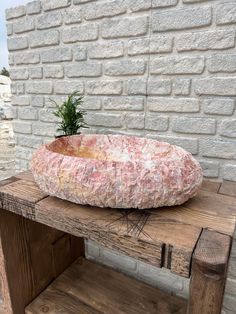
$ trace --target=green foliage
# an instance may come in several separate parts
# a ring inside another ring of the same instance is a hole
[[[1,75],[9,77],[9,72],[4,66],[0,72],[0,76]]]
[[[56,110],[54,113],[55,116],[61,119],[61,122],[59,123],[59,127],[57,130],[62,132],[64,136],[65,135],[71,135],[80,134],[79,130],[86,127],[86,125],[84,121],[84,117],[85,111],[78,108],[82,105],[83,101],[83,96],[78,95],[78,92],[74,92],[73,94],[69,95],[66,101],[64,101],[62,105],[58,105],[55,101],[53,101],[56,105]]]

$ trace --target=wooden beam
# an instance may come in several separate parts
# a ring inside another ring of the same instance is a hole
[[[201,313],[214,314],[220,314],[222,303],[229,255],[231,243],[231,238],[228,236],[217,232],[204,229],[197,244],[193,257],[190,285],[190,294],[188,308],[188,314],[197,314]]]
[[[0,209],[0,237],[1,241],[0,254],[0,266],[2,282],[1,295],[3,302],[2,307],[5,311],[0,311],[5,314],[24,314],[25,306],[29,304],[41,291],[45,289],[52,280],[79,256],[81,255],[81,250],[76,254],[71,252],[71,245],[68,249],[68,243],[60,242],[60,255],[56,254],[55,243],[63,237],[64,233],[58,231],[25,218],[7,211]]]

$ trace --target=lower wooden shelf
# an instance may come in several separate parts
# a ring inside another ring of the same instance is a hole
[[[25,314],[37,314],[41,313],[54,314],[93,314],[97,313],[118,314],[153,314],[181,314],[186,313],[187,303],[184,299],[171,296],[155,288],[110,269],[106,267],[82,258],[80,258],[67,269],[45,290],[30,304],[26,307]]]

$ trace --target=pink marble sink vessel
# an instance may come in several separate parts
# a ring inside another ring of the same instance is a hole
[[[35,179],[41,189],[50,195],[81,204],[88,204],[94,206],[120,208],[152,208],[182,204],[197,193],[202,183],[202,171],[198,162],[187,152],[181,148],[167,143],[144,138],[116,135],[97,135],[81,135],[58,138],[51,143],[41,147],[34,153],[31,164],[31,168]]]

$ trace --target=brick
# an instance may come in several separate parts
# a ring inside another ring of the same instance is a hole
[[[8,23],[6,24],[7,32],[8,37],[9,36],[13,34],[13,23]]]
[[[16,95],[24,94],[25,88],[25,86],[23,82],[12,82],[11,85],[11,90],[12,94],[18,94]]]
[[[151,5],[152,1],[150,0],[131,0],[129,4],[129,6],[132,12],[134,12],[150,9],[151,7]]]
[[[101,3],[97,2],[95,6],[94,3],[88,4],[84,9],[84,18],[87,20],[99,19],[99,18],[116,16],[126,12],[127,7],[125,1],[123,0],[109,0],[111,1],[106,1]]]
[[[146,95],[147,93],[147,80],[145,79],[131,79],[127,81],[127,93],[130,95]]]
[[[152,0],[152,7],[155,8],[160,8],[169,7],[177,5],[178,1],[179,0]]]
[[[114,38],[125,37],[138,36],[146,34],[148,29],[148,18],[144,16],[140,17],[139,17],[112,19],[108,19],[103,22],[101,26],[101,34],[103,38]]]
[[[219,140],[207,139],[203,139],[205,140],[200,140],[200,145],[202,153],[202,156],[206,157],[210,157],[228,159],[236,159],[236,142],[232,140],[228,141]]]
[[[37,109],[29,107],[27,109],[27,107],[25,108],[19,108],[18,111],[18,118],[21,120],[37,120],[38,118],[38,113]]]
[[[47,122],[58,122],[59,120],[59,118],[54,115],[55,109],[51,109],[45,108],[47,109],[41,109],[39,112],[39,117],[40,121]]]
[[[236,181],[236,165],[230,164],[228,164],[223,167],[223,177],[225,180]]]
[[[56,94],[60,94],[64,95],[73,93],[76,91],[79,93],[83,93],[84,89],[83,84],[83,82],[79,81],[66,81],[62,80],[64,81],[59,81],[55,82],[54,87],[54,91]]]
[[[179,137],[159,135],[147,134],[147,137],[153,138],[158,140],[161,141],[167,142],[173,145],[179,146],[186,150],[195,155],[196,154],[198,153],[198,140],[196,139]]]
[[[10,66],[14,65],[14,56],[10,54],[8,54],[8,62]]]
[[[25,80],[29,78],[29,74],[27,69],[25,68],[12,68],[10,71],[10,78],[13,80]]]
[[[47,78],[60,78],[64,77],[64,70],[62,65],[47,65],[47,66],[45,65],[43,69],[44,73],[44,77]]]
[[[15,60],[16,65],[29,64],[36,64],[40,62],[40,58],[39,53],[35,52],[23,52],[25,53],[20,53],[15,55],[14,58],[14,62]]]
[[[219,134],[225,137],[234,138],[236,138],[236,119],[226,119],[222,121],[221,122],[220,127]]]
[[[222,72],[229,73],[236,72],[236,54],[215,54],[217,55],[213,55],[207,58],[207,67],[209,72],[213,73]]]
[[[42,146],[42,138],[38,137],[22,136],[17,136],[17,142],[19,146],[27,147],[32,148],[38,148],[41,144]]]
[[[99,113],[93,113],[89,112],[85,117],[85,122],[89,125],[93,126],[97,126],[114,127],[112,128],[121,127],[122,125],[122,115],[120,114]]]
[[[64,18],[65,24],[76,24],[81,22],[82,21],[82,17],[81,10],[80,8],[76,8],[72,7],[74,8],[67,9],[65,12]]]
[[[31,106],[36,107],[43,107],[44,105],[44,97],[42,96],[31,96],[31,100],[30,102]]]
[[[49,30],[45,31],[40,31],[34,32],[29,35],[29,40],[30,46],[31,48],[42,47],[59,44],[60,36],[59,31],[55,30]]]
[[[147,89],[148,95],[169,95],[171,92],[171,86],[172,84],[170,79],[149,79],[148,81],[148,85]]]
[[[189,29],[198,27],[207,26],[211,24],[212,18],[211,8],[207,7],[199,7],[197,8],[185,9],[181,9],[163,12],[161,14],[159,11],[152,13],[152,28],[154,32],[158,32],[163,31],[172,30]]]
[[[233,0],[231,3],[225,3],[221,4],[216,7],[216,24],[218,25],[231,24],[236,23],[236,4]]]
[[[32,132],[34,135],[43,136],[55,136],[56,132],[56,125],[53,123],[45,123],[40,121],[38,122],[34,122],[32,126]]]
[[[116,81],[104,80],[102,81],[91,81],[87,82],[86,88],[89,95],[119,95],[121,94],[123,89],[122,82],[123,81]]]
[[[213,178],[217,178],[219,175],[219,163],[217,162],[211,161],[199,160],[200,164],[203,171],[203,175],[206,177]]]
[[[143,110],[144,104],[144,98],[142,97],[135,97],[122,96],[118,97],[110,97],[104,98],[103,104],[103,108],[107,110],[129,110],[134,111],[139,110]]]
[[[30,100],[29,96],[13,96],[11,99],[11,105],[16,106],[28,106],[30,104]]]
[[[160,131],[167,131],[168,129],[169,122],[169,118],[166,116],[160,116],[159,114],[153,113],[147,113],[145,119],[145,129],[149,130]]]
[[[70,47],[64,47],[60,48],[54,48],[47,50],[42,51],[41,54],[42,63],[50,63],[67,61],[71,61],[72,59],[72,52]]]
[[[194,89],[196,94],[199,95],[217,95],[222,96],[229,95],[235,96],[236,94],[236,78],[234,77],[220,77],[216,78],[210,78],[196,79],[194,82]]]
[[[148,109],[151,111],[162,112],[198,112],[200,111],[199,100],[195,98],[177,98],[157,97],[148,97],[147,102]]]
[[[109,58],[120,57],[124,55],[124,47],[122,42],[118,41],[109,41],[111,42],[103,43],[97,43],[89,46],[88,50],[88,54],[90,59],[104,59]]]
[[[75,4],[75,5],[89,2],[93,1],[95,0],[73,0],[73,4]]]
[[[101,99],[97,97],[92,97],[86,96],[83,100],[82,108],[85,110],[100,110],[102,106],[101,101]]]
[[[26,92],[30,94],[51,94],[52,92],[52,84],[51,82],[43,81],[28,81],[26,84]]]
[[[183,3],[198,3],[208,1],[216,1],[214,0],[183,0]]]
[[[202,102],[204,113],[208,114],[217,115],[232,115],[234,111],[235,106],[235,102],[234,99],[226,98],[212,98],[208,99],[203,99]]]
[[[7,39],[8,50],[11,51],[20,50],[28,48],[28,38],[26,37],[12,37]]]
[[[36,26],[37,24],[37,29],[41,30],[42,29],[46,29],[59,26],[62,25],[62,14],[59,12],[51,12],[49,13],[45,13],[42,15],[40,15],[37,19]]]
[[[98,245],[94,242],[90,240],[85,240],[85,244],[86,248],[85,252],[86,254],[86,259],[87,257],[94,258],[99,257],[100,253],[100,249]]]
[[[102,64],[99,62],[88,61],[84,62],[81,62],[74,64],[67,65],[65,68],[65,72],[66,76],[70,78],[75,77],[96,77],[101,76],[102,72]]]
[[[169,57],[161,56],[152,59],[150,65],[150,73],[153,74],[200,74],[203,72],[204,68],[204,57],[196,56],[191,57],[187,56],[183,56]]]
[[[56,108],[56,104],[60,105],[61,104],[66,100],[68,99],[68,96],[55,95],[51,95],[53,96],[47,97],[45,99],[45,107],[50,108]]]
[[[191,81],[192,80],[188,79],[176,78],[173,85],[174,93],[176,95],[189,95],[191,90]]]
[[[71,4],[71,0],[41,0],[43,10],[46,11],[57,9],[59,8],[63,8],[69,6]]]
[[[225,291],[226,294],[231,294],[232,296],[236,296],[236,279],[231,278],[227,278],[226,282]]]
[[[31,134],[32,130],[32,126],[31,123],[27,122],[15,121],[17,120],[13,121],[13,130],[15,133],[30,134]]]
[[[15,155],[16,159],[24,159],[28,160],[32,158],[33,150],[29,148],[21,147],[17,147]]]
[[[143,38],[132,40],[129,41],[128,48],[128,54],[131,55],[139,55],[143,54],[156,53],[171,52],[173,47],[173,37],[171,36],[159,35],[161,36],[152,36],[151,39],[147,38]]]
[[[88,25],[75,26],[65,29],[64,30],[62,34],[62,41],[65,43],[81,42],[88,41],[92,41],[97,39],[98,37],[98,28],[97,24],[93,23],[91,23]]]
[[[13,23],[13,29],[14,33],[19,34],[17,33],[22,33],[33,30],[34,28],[34,19],[32,17],[28,17],[28,16],[20,19]]]
[[[26,10],[25,6],[21,5],[22,6],[19,6],[7,9],[5,11],[6,20],[8,20],[20,17],[25,15],[26,14]]]
[[[124,270],[134,271],[136,268],[136,261],[133,259],[129,257],[122,254],[117,253],[114,251],[106,249],[103,248],[100,252],[101,258],[101,259],[105,265],[114,267],[115,268],[119,270]]]
[[[32,14],[36,14],[41,12],[41,2],[39,1],[33,1],[26,4],[26,12],[28,15]]]
[[[199,51],[214,50],[219,50],[226,49],[234,47],[235,43],[235,31],[231,29],[227,30],[222,30],[202,32],[192,33],[188,33],[181,35],[176,38],[176,47],[178,51],[190,51],[195,50]]]
[[[30,68],[29,69],[29,74],[30,78],[35,79],[39,79],[43,77],[43,71],[42,67],[32,67]]]
[[[173,126],[172,130],[175,132],[179,133],[200,134],[215,134],[216,128],[216,123],[215,119],[196,117],[198,118],[182,117],[178,117],[173,120]]]
[[[78,47],[73,47],[73,52],[75,61],[83,61],[87,59],[87,51],[86,47],[76,46]]]
[[[145,123],[145,114],[143,113],[130,113],[125,115],[125,123],[127,128],[130,129],[144,129]]]
[[[105,64],[105,74],[110,76],[114,76],[133,75],[141,75],[145,73],[146,69],[146,62],[142,60],[118,60],[120,61],[115,61],[109,62]]]

